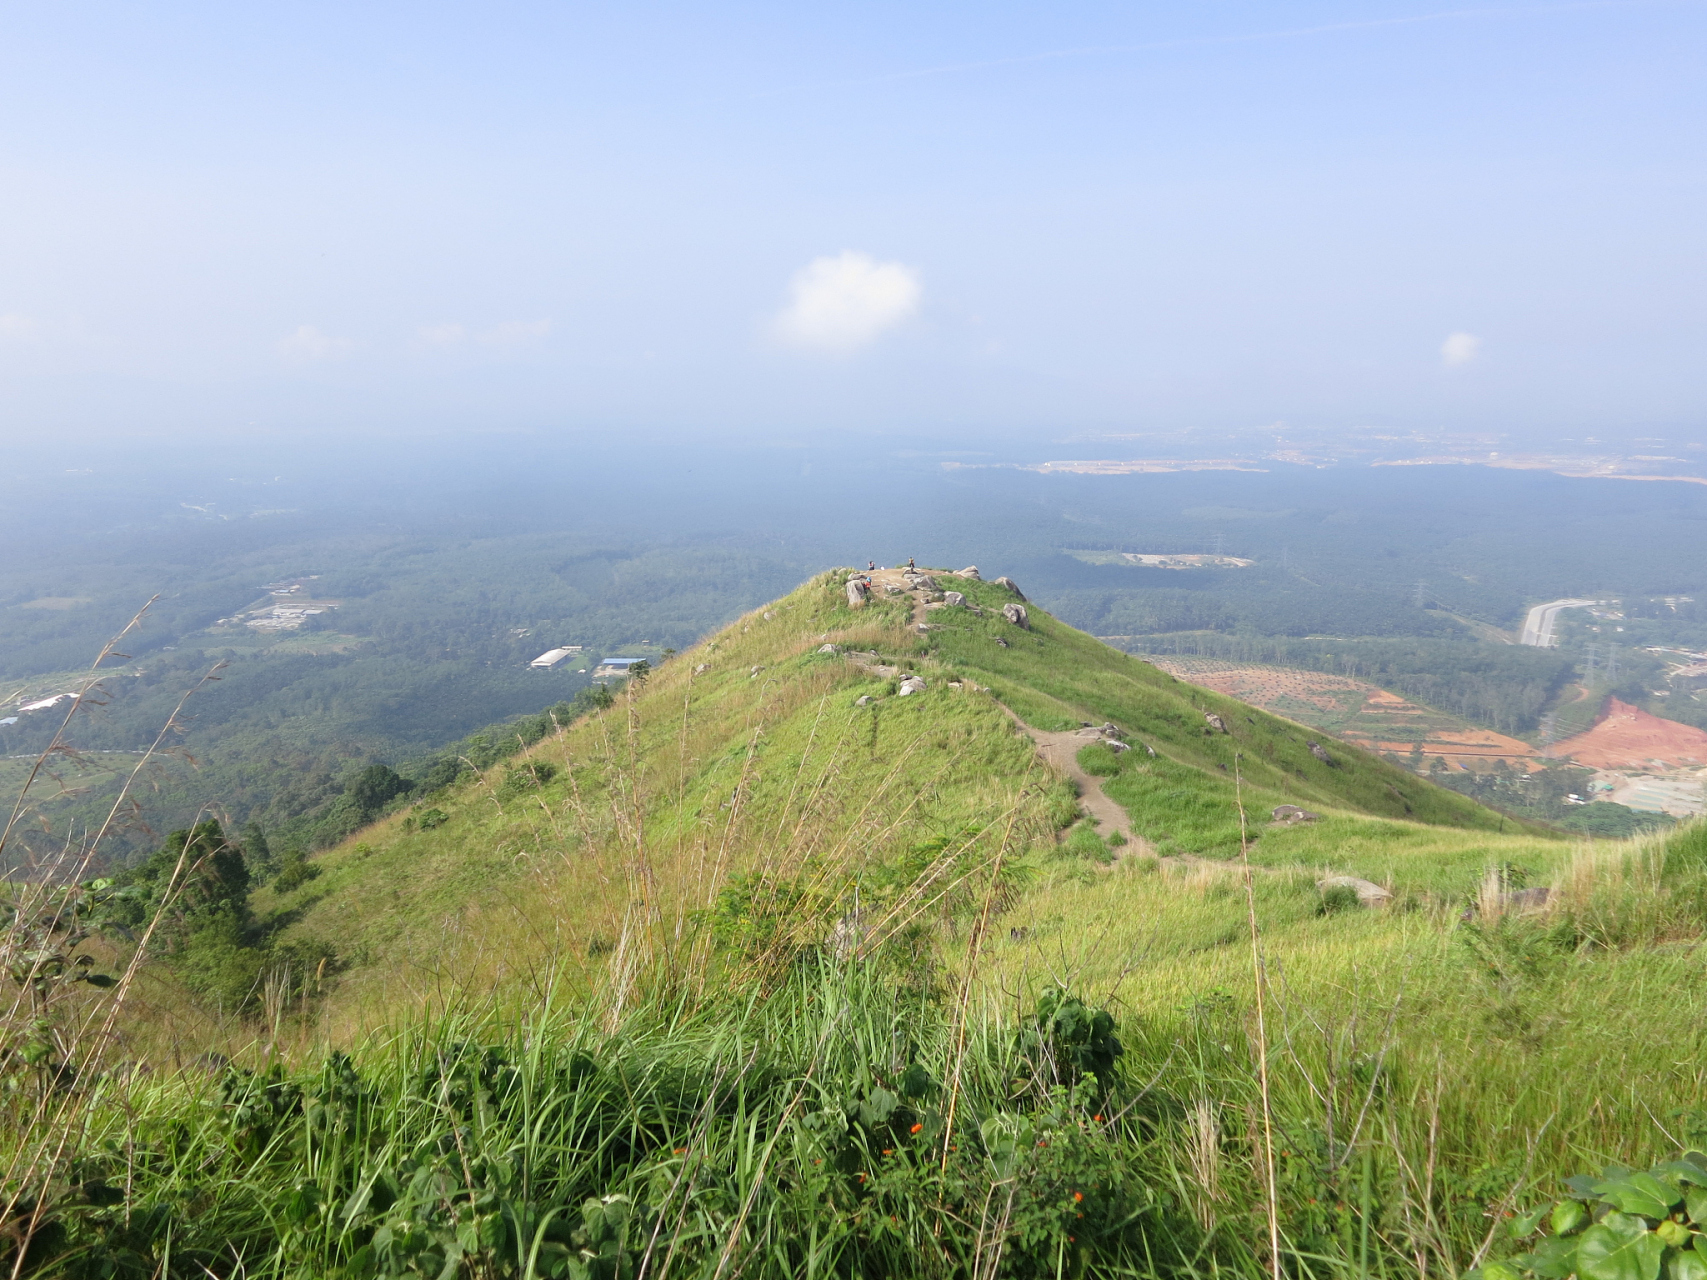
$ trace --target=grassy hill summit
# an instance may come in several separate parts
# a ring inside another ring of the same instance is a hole
[[[512,1277],[1425,1275],[1499,1266],[1549,1275],[1580,1223],[1513,1215],[1571,1194],[1559,1179],[1607,1163],[1644,1167],[1706,1140],[1698,946],[1707,928],[1707,830],[1697,823],[1662,839],[1578,843],[1520,824],[1358,750],[1169,675],[1056,621],[1008,582],[961,571],[835,570],[630,679],[613,699],[504,761],[433,791],[256,889],[216,825],[180,834],[140,878],[66,892],[53,919],[89,920],[22,1023],[44,1048],[12,1058],[8,1240],[21,1274]],[[101,911],[123,909],[125,928],[100,932]],[[1662,1230],[1631,1211],[1629,1233]]]
[[[574,724],[484,775],[430,796],[313,861],[320,875],[286,893],[259,894],[257,909],[289,917],[286,936],[325,940],[351,968],[346,983],[362,987],[376,961],[385,984],[399,978],[400,950],[442,961],[446,946],[467,944],[485,957],[458,972],[499,974],[548,952],[597,952],[634,932],[635,903],[660,919],[713,910],[722,896],[790,882],[817,914],[790,927],[827,929],[856,906],[868,914],[925,855],[948,866],[1001,857],[1015,879],[1224,862],[1240,855],[1241,803],[1250,855],[1260,865],[1356,875],[1398,893],[1473,893],[1486,865],[1554,856],[1564,847],[1457,794],[1300,726],[1176,679],[1055,620],[1009,586],[940,572],[841,571],[820,576],[632,682],[617,705]],[[1273,810],[1290,805],[1318,816],[1299,823],[1274,823]],[[850,605],[848,581],[870,583]]]

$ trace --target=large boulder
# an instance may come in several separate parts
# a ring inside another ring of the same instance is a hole
[[[816,651],[821,654],[836,654],[838,650],[837,646],[832,643],[826,643]]]
[[[1205,712],[1204,717],[1209,727],[1218,732],[1223,733],[1229,732],[1224,721],[1219,715],[1212,712]]]
[[[977,566],[969,566],[957,572],[956,576],[973,580],[981,580],[981,576]]]
[[[949,591],[944,593],[944,598],[943,603],[950,607],[962,607],[965,603],[965,597],[962,593],[955,591]]]
[[[1004,606],[1002,612],[1005,619],[1012,624],[1024,629],[1029,629],[1028,612],[1023,604],[1011,603]]]
[[[925,691],[927,687],[925,681],[915,675],[909,675],[901,680],[898,689],[899,696],[907,696]]]
[[[1330,767],[1334,766],[1335,762],[1327,751],[1318,742],[1308,741],[1307,747],[1312,756]]]
[[[994,580],[995,584],[1004,587],[1020,600],[1024,601],[1026,598],[1012,579],[1006,576],[1001,576]]]
[[[849,607],[854,608],[862,607],[868,598],[869,586],[867,582],[858,578],[853,578],[848,581],[846,588],[847,599]]]
[[[1364,907],[1378,907],[1386,904],[1394,896],[1387,889],[1366,880],[1347,875],[1328,877],[1317,882],[1317,887],[1324,893],[1334,889],[1352,889],[1356,894],[1360,905]]]
[[[1271,812],[1271,816],[1274,822],[1282,824],[1292,825],[1319,820],[1319,815],[1295,805],[1284,804],[1274,808]]]

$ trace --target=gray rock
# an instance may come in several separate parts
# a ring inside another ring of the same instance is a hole
[[[949,591],[944,593],[943,603],[950,607],[962,607],[965,603],[965,597],[962,593],[955,591]]]
[[[1386,889],[1369,881],[1347,875],[1328,877],[1317,882],[1319,889],[1324,893],[1332,889],[1352,889],[1357,895],[1360,905],[1366,907],[1379,907],[1390,901],[1393,895]]]
[[[1001,637],[996,637],[995,642],[999,646],[1005,648],[1010,647],[1008,641]]]
[[[775,616],[774,611],[765,611],[762,615],[763,619],[768,620],[772,620]]]
[[[1205,712],[1204,717],[1208,725],[1217,732],[1224,733],[1229,732],[1224,721],[1220,716],[1212,712]]]
[[[977,566],[969,566],[957,572],[956,576],[973,580],[982,580]]]
[[[1124,742],[1114,738],[1106,738],[1103,743],[1117,754],[1127,751],[1131,749],[1130,744]]]
[[[702,674],[709,670],[709,664],[705,663],[699,663],[693,669],[693,674],[696,675]]]
[[[1334,766],[1335,762],[1329,754],[1318,742],[1311,741],[1306,744],[1308,749],[1313,756],[1321,762],[1330,766]]]
[[[1029,629],[1028,612],[1023,604],[1011,603],[1004,606],[1002,610],[1004,618],[1009,622],[1023,629]]]
[[[899,696],[907,696],[925,691],[927,687],[926,682],[914,675],[910,675],[901,680],[898,690]]]
[[[821,654],[835,654],[839,652],[837,646],[832,643],[821,645],[817,652]]]
[[[869,585],[864,581],[858,578],[849,580],[846,587],[847,599],[849,606],[855,608],[862,607],[869,595]]]
[[[886,594],[891,595],[902,595],[906,593],[906,589],[895,584],[885,584],[884,589]]]
[[[1001,576],[994,580],[995,584],[1004,587],[1020,600],[1025,602],[1026,598],[1013,580],[1006,576]]]
[[[854,705],[857,707],[865,707],[874,701],[871,695],[863,695],[857,699]]]
[[[1287,804],[1275,807],[1270,813],[1274,822],[1288,824],[1296,824],[1315,821],[1319,819],[1319,815],[1294,805]]]
[[[754,678],[765,669],[763,665],[754,665],[750,671],[750,678]]]

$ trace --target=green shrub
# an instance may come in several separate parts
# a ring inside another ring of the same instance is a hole
[[[1515,1280],[1524,1274],[1551,1279],[1574,1274],[1588,1280],[1655,1280],[1663,1273],[1671,1280],[1700,1280],[1707,1275],[1707,1238],[1700,1232],[1707,1227],[1707,1155],[1691,1152],[1641,1173],[1618,1165],[1608,1166],[1601,1177],[1581,1175],[1565,1180],[1571,1194],[1554,1204],[1537,1206],[1511,1220],[1510,1237],[1531,1242],[1528,1252],[1480,1268],[1480,1280]]]
[[[1113,855],[1107,844],[1097,833],[1089,822],[1082,822],[1072,828],[1060,847],[1061,853],[1066,856],[1081,858],[1098,863],[1105,864],[1113,860]]]
[[[307,861],[300,852],[293,852],[287,856],[272,884],[275,893],[288,895],[318,876],[321,871],[320,867]]]

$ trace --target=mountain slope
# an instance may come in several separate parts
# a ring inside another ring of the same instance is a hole
[[[348,988],[394,1003],[545,981],[544,965],[608,966],[644,921],[667,948],[695,934],[679,922],[708,911],[724,930],[767,928],[757,897],[783,883],[817,912],[790,911],[791,929],[905,899],[914,903],[883,928],[917,927],[948,910],[976,867],[1000,863],[1009,901],[1065,861],[1082,870],[1131,854],[1214,860],[1238,856],[1241,797],[1257,863],[1333,867],[1433,891],[1470,892],[1488,862],[1544,859],[1565,846],[1531,833],[1500,836],[1512,822],[1367,754],[1335,744],[1326,762],[1312,753],[1310,730],[1177,680],[1030,607],[1026,627],[1002,616],[1018,597],[999,584],[941,577],[967,604],[930,608],[923,589],[888,595],[881,581],[869,602],[849,608],[843,571],[822,575],[672,660],[610,710],[570,726],[509,765],[430,797],[314,860],[321,874],[288,894],[258,893],[256,905],[296,935],[329,943],[349,967]],[[1032,739],[1089,723],[1115,722],[1133,745],[1104,789],[1126,812],[1131,843],[1113,847],[1080,816],[1072,782],[1042,760]],[[1322,816],[1295,828],[1268,823],[1269,808],[1302,805]],[[900,889],[923,876],[934,888],[923,900]],[[924,691],[899,696],[900,676],[921,677]]]

